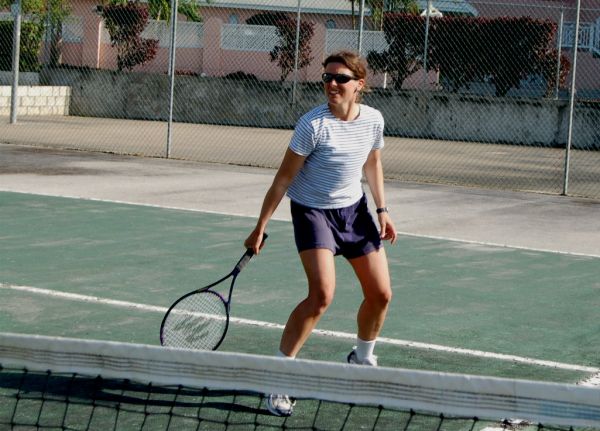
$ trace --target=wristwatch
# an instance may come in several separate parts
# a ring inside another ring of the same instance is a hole
[[[388,212],[388,208],[386,207],[381,207],[376,209],[376,213],[379,214],[386,212],[386,213]]]

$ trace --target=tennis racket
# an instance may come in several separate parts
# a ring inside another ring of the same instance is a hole
[[[216,350],[220,345],[225,337],[229,326],[231,299],[234,284],[238,275],[254,254],[252,250],[248,249],[238,262],[230,273],[217,281],[202,288],[192,291],[181,297],[171,305],[164,317],[161,325],[160,334],[161,345],[165,346],[203,350]],[[231,279],[227,299],[212,288],[228,280]],[[266,232],[263,236],[263,242],[267,237]]]

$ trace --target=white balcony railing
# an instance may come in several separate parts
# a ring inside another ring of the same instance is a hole
[[[326,53],[329,54],[344,49],[357,49],[358,41],[358,30],[328,29],[326,35]],[[388,49],[388,45],[385,39],[384,31],[363,31],[362,37],[361,50],[363,54],[373,51],[381,52]]]
[[[222,49],[231,50],[268,52],[272,51],[278,42],[278,38],[275,26],[264,26],[241,24],[223,24],[221,34],[221,45]]]
[[[593,48],[592,48],[595,54],[600,55],[600,16],[596,21],[594,35],[594,41]]]
[[[578,48],[581,50],[588,50],[600,54],[600,18],[594,23],[580,23],[578,39]],[[563,31],[561,45],[564,48],[573,48],[575,28],[575,23],[566,23],[563,27]]]

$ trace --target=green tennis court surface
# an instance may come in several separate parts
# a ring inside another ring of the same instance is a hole
[[[100,201],[0,192],[0,323],[2,331],[141,343],[157,345],[161,317],[174,299],[228,273],[244,251],[241,243],[256,221],[248,217]],[[600,269],[597,258],[484,245],[403,235],[396,246],[387,246],[394,288],[394,300],[376,353],[384,366],[574,383],[598,374],[600,347],[599,305]],[[79,384],[71,386],[71,375],[22,374],[3,369],[0,397],[6,401],[0,411],[1,424],[13,420],[40,428],[58,423],[76,429],[176,429],[266,429],[271,426],[305,429],[483,429],[495,423],[431,417],[300,400],[294,416],[288,420],[269,416],[260,397],[244,393],[149,387],[139,384],[78,378]],[[293,243],[292,224],[284,221],[271,221],[267,246],[240,274],[233,294],[232,325],[220,350],[271,355],[277,350],[280,334],[291,309],[305,294],[305,281]],[[356,309],[360,300],[359,288],[349,265],[341,258],[337,260],[338,276],[336,299],[301,353],[302,358],[342,362],[354,343]]]
[[[229,272],[243,252],[242,241],[255,222],[251,218],[94,201],[1,192],[0,197],[0,267],[1,325],[5,331],[157,344],[162,309],[182,294],[216,279]],[[388,247],[395,297],[377,350],[381,365],[570,382],[582,380],[600,363],[600,329],[599,310],[600,267],[596,258],[404,236],[396,247]],[[291,308],[305,295],[305,282],[294,246],[290,222],[272,221],[269,227],[270,235],[266,249],[248,265],[239,278],[233,295],[232,315],[235,319],[221,350],[268,354],[277,351],[279,337]],[[337,259],[338,283],[335,301],[318,327],[334,334],[313,336],[300,355],[306,358],[343,361],[353,342],[355,311],[361,296],[350,267],[343,259]],[[497,355],[512,355],[536,361],[511,360]],[[405,340],[426,344],[416,347],[405,344]],[[538,364],[541,360],[559,364],[551,367]],[[455,351],[451,349],[469,349],[477,352]]]

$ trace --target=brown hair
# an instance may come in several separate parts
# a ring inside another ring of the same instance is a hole
[[[327,57],[321,65],[324,67],[331,63],[339,63],[350,69],[356,78],[365,80],[365,84],[360,92],[357,96],[357,101],[361,101],[362,94],[368,92],[369,88],[366,82],[367,72],[367,63],[365,59],[356,53],[348,50],[343,50],[332,54]]]

